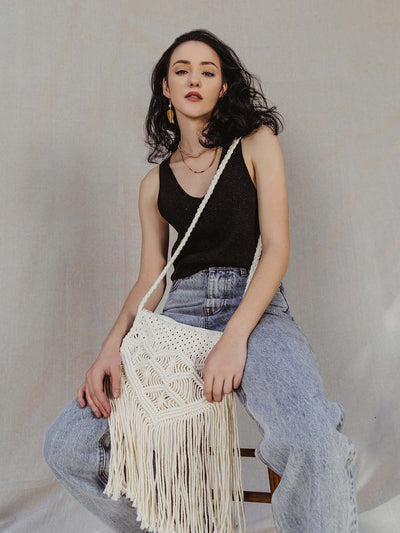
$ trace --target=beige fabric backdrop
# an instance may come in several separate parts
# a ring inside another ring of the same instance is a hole
[[[151,68],[177,35],[200,26],[211,30],[232,46],[249,70],[259,75],[269,102],[275,104],[286,118],[286,128],[280,139],[285,157],[290,206],[291,262],[284,280],[293,316],[305,331],[318,357],[328,397],[346,406],[345,432],[359,447],[359,475],[357,483],[361,533],[395,533],[400,519],[399,418],[400,266],[399,196],[400,85],[399,81],[400,9],[398,1],[203,1],[199,2],[79,1],[1,1],[0,5],[1,211],[1,340],[3,377],[1,391],[1,531],[38,533],[103,532],[110,531],[60,487],[41,456],[44,430],[73,396],[100,348],[138,274],[141,241],[138,208],[138,184],[149,168],[143,138],[143,124],[150,96],[149,83]],[[269,504],[245,504],[250,532],[271,532],[273,523]],[[244,459],[244,489],[267,490],[266,469],[255,459]],[[255,446],[261,438],[251,419],[240,409],[241,445]]]

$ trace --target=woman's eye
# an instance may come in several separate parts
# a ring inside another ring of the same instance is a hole
[[[211,75],[207,77],[213,77],[214,75],[214,73],[210,72],[204,72],[204,74]],[[185,70],[178,70],[180,71],[176,71],[176,74],[184,73],[188,71]]]

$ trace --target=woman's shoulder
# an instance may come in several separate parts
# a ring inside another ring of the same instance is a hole
[[[270,139],[273,137],[278,137],[274,133],[270,127],[265,124],[261,124],[261,125],[250,133],[245,136],[242,136],[242,142],[250,146]]]
[[[159,181],[160,169],[161,163],[151,168],[141,180],[140,183],[140,195],[153,199],[153,201],[157,201],[159,190]]]
[[[271,128],[263,124],[249,134],[241,137],[242,150],[243,158],[251,178],[256,188],[257,188],[257,169],[264,168],[266,163],[276,164],[277,160],[282,157],[282,154],[278,138],[271,129]]]
[[[156,213],[157,216],[166,226],[168,223],[161,215],[158,207],[159,187],[159,170],[160,164],[150,169],[140,182],[139,191],[139,212],[144,214],[149,213]]]
[[[266,152],[273,153],[279,150],[280,145],[278,137],[269,126],[262,124],[255,130],[242,138],[243,153],[246,154],[249,159],[252,163],[254,165],[259,158],[266,154]]]
[[[241,137],[241,143],[243,159],[246,165],[249,174],[256,188],[257,187],[255,167],[255,163],[257,159],[257,154],[260,149],[260,145],[265,150],[265,140],[266,138],[274,135],[271,129],[265,125],[261,125],[261,126],[248,135]]]

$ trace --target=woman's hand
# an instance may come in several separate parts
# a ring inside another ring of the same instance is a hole
[[[111,411],[111,406],[103,388],[105,374],[111,377],[111,388],[113,396],[117,397],[120,391],[121,371],[121,357],[118,348],[114,345],[103,345],[103,346],[97,358],[85,375],[85,383],[78,388],[77,397],[79,403],[82,408],[88,403],[94,413],[99,418],[103,415],[106,419]]]
[[[226,335],[222,335],[209,354],[206,359],[203,372],[204,388],[204,396],[209,402],[222,400],[222,395],[230,393],[234,389],[238,388],[241,382],[244,369],[247,357],[247,338],[237,338],[233,336]]]

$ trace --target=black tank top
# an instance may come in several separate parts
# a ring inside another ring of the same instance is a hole
[[[243,158],[241,139],[237,144],[190,236],[173,264],[174,271],[171,276],[171,280],[192,275],[200,270],[214,266],[244,267],[250,269],[260,233],[258,215],[257,192]],[[185,192],[176,179],[169,165],[171,155],[160,164],[159,177],[158,209],[165,220],[177,230],[178,236],[172,248],[171,255],[175,252],[194,216],[203,198],[194,197]],[[223,147],[218,166],[218,168],[227,152],[227,147]]]

